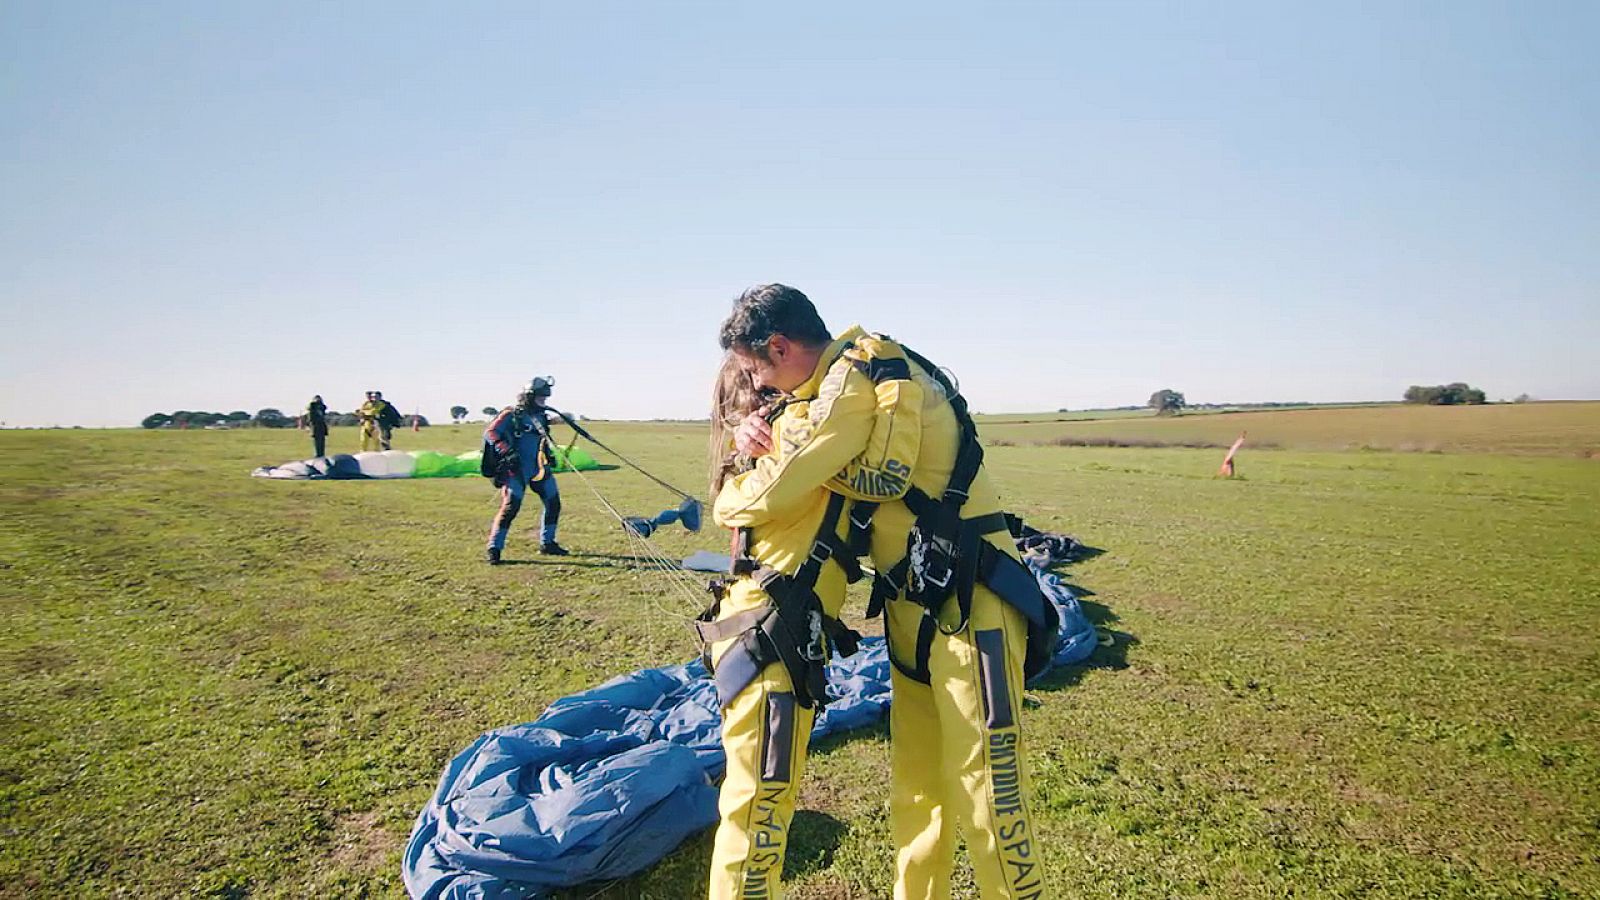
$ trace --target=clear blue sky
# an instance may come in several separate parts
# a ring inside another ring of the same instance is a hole
[[[776,279],[805,289],[836,329],[853,322],[897,336],[953,369],[979,411],[1131,405],[1168,386],[1196,401],[1397,399],[1407,384],[1467,380],[1495,397],[1600,398],[1600,3],[1139,4],[1013,3],[96,3],[14,0],[0,8],[0,416],[8,424],[129,425],[151,411],[298,408],[315,391],[343,411],[374,385],[405,408],[443,419],[450,405],[504,405],[533,374],[555,374],[557,405],[597,417],[695,416],[705,409],[719,320],[742,287]]]

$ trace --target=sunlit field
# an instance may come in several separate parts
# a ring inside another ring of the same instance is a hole
[[[1057,897],[1593,897],[1600,894],[1600,465],[1600,403],[1461,408],[1362,408],[982,426],[990,464],[1011,506],[1040,528],[1069,532],[1105,553],[1064,571],[1117,642],[1028,692],[1035,802]],[[563,476],[565,560],[536,555],[537,504],[518,521],[502,568],[480,562],[495,492],[482,478],[378,482],[275,482],[247,477],[253,467],[309,455],[304,432],[238,431],[0,431],[0,607],[3,611],[0,897],[400,897],[400,849],[445,762],[483,730],[534,719],[550,701],[633,669],[683,661],[697,651],[684,619],[695,611],[643,566],[587,484],[624,510],[653,514],[676,500],[629,469]],[[816,750],[797,815],[787,875],[796,898],[886,898],[894,871],[886,811],[887,731],[883,726],[832,738]],[[704,478],[702,429],[691,424],[594,424],[596,435],[673,482],[693,488]],[[707,833],[631,880],[574,891],[571,897],[700,897],[710,848]],[[1225,445],[1247,428],[1250,438],[1234,479],[1217,479],[1218,449],[1065,446],[1078,437]],[[480,442],[474,426],[400,432],[398,448],[467,451]],[[668,529],[651,539],[668,556],[726,546],[722,533]],[[354,450],[354,432],[335,430],[331,450]]]

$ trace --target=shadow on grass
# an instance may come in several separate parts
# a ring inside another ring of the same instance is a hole
[[[1076,664],[1057,666],[1038,679],[1027,684],[1028,690],[1043,691],[1054,691],[1077,685],[1089,670],[1096,669],[1122,670],[1128,668],[1128,652],[1139,643],[1137,636],[1111,627],[1121,619],[1105,605],[1094,601],[1083,599],[1086,592],[1074,587],[1074,592],[1080,595],[1079,603],[1085,615],[1098,632],[1101,641],[1088,658]]]
[[[823,871],[831,865],[835,853],[849,830],[848,825],[831,815],[810,810],[797,809],[790,827],[790,842],[785,857],[783,876],[784,882],[793,882],[815,872]]]
[[[591,553],[573,553],[566,557],[549,556],[526,559],[502,559],[501,565],[512,566],[543,566],[589,568],[606,568],[645,572],[677,570],[682,567],[661,562],[623,555]]]

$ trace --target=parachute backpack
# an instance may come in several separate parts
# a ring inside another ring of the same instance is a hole
[[[1048,669],[1058,640],[1059,617],[1026,564],[990,544],[985,535],[1010,532],[1003,512],[964,519],[960,513],[983,460],[983,450],[965,400],[946,372],[916,352],[879,334],[858,339],[846,352],[850,364],[874,381],[880,416],[892,411],[913,378],[913,365],[935,381],[948,400],[960,429],[959,447],[950,478],[937,500],[914,486],[904,489],[903,501],[916,519],[907,537],[906,555],[898,563],[875,575],[867,618],[882,614],[888,600],[902,596],[924,608],[914,664],[909,669],[891,655],[891,661],[907,676],[926,684],[929,679],[927,655],[936,629],[953,635],[967,628],[975,587],[979,582],[1021,613],[1028,622],[1024,674],[1028,679]],[[852,512],[850,544],[853,551],[865,554],[870,544],[871,519],[877,504],[859,503]],[[938,623],[937,613],[952,596],[958,604],[961,619],[954,629],[946,629]],[[887,457],[877,479],[910,478],[910,471],[897,471]],[[876,427],[870,449],[888,450],[889,435],[879,438]]]
[[[480,474],[492,480],[496,487],[503,487],[515,474],[514,470],[518,460],[516,453],[501,453],[488,438],[484,438],[480,459]],[[537,417],[530,417],[530,428],[523,430],[518,430],[514,421],[512,426],[514,437],[519,438],[526,434],[536,432],[541,435],[541,448],[537,451],[539,455],[539,468],[531,480],[536,481],[544,477],[547,469],[543,445],[550,437]],[[516,411],[515,407],[509,407],[497,415],[504,415],[509,412],[515,417]]]

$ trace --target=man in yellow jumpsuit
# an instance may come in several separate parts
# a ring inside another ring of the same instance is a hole
[[[777,516],[743,498],[770,477],[780,455],[768,454],[751,469],[735,475],[727,465],[712,486],[718,498],[713,514],[720,525],[738,530],[736,568],[715,609],[715,619],[698,626],[712,658],[722,709],[722,741],[728,766],[719,795],[720,822],[715,836],[708,893],[711,900],[782,897],[780,879],[817,704],[829,636],[844,631],[837,621],[849,576],[859,577],[859,570],[843,543],[849,527],[845,500],[818,485]],[[719,389],[713,421],[729,421],[728,408],[743,405],[731,425],[755,407],[752,388],[742,401]],[[766,641],[795,637],[787,652],[811,657],[797,680],[782,654],[774,655]],[[799,434],[790,430],[805,422],[806,404],[791,404],[773,427],[796,440]],[[839,642],[847,652],[854,652],[852,633]],[[716,441],[716,454],[724,459],[729,448]],[[840,552],[835,561],[815,557]],[[823,630],[812,633],[813,622]]]
[[[1030,804],[1019,711],[1028,625],[1023,613],[984,583],[969,582],[964,595],[930,608],[913,601],[904,587],[886,600],[886,627],[893,663],[891,827],[897,844],[895,898],[948,898],[958,834],[963,836],[983,898],[1041,898],[1049,896]],[[793,288],[766,284],[743,294],[722,329],[721,344],[738,356],[758,387],[778,389],[806,403],[806,422],[774,430],[758,417],[747,418],[735,437],[740,451],[758,457],[775,454],[763,477],[735,483],[743,497],[719,496],[717,514],[756,526],[813,503],[818,487],[878,505],[870,532],[871,557],[878,573],[891,573],[908,558],[908,539],[920,518],[907,506],[907,496],[944,497],[967,442],[948,387],[894,343],[853,328],[832,341],[809,299]],[[997,492],[979,465],[959,507],[960,519],[991,524],[1001,509]],[[987,555],[1017,557],[1006,531],[986,525],[969,531],[994,548]],[[924,581],[945,576],[930,565],[920,568]]]
[[[382,450],[380,418],[388,404],[382,400],[378,391],[367,391],[365,402],[357,409],[356,414],[360,421],[361,452]]]

